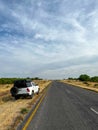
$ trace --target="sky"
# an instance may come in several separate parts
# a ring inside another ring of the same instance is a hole
[[[98,0],[0,0],[0,77],[38,77],[48,79],[62,79],[72,77],[76,78],[83,74],[87,74],[90,76],[98,76]]]

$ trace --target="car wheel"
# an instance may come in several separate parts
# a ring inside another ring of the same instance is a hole
[[[19,100],[19,96],[15,96],[16,101],[18,98]]]
[[[40,88],[38,88],[37,96],[39,94],[40,90]]]

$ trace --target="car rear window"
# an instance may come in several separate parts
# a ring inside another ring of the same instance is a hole
[[[24,81],[26,80],[19,80],[14,82],[14,86],[20,88],[26,88],[27,86],[26,82]]]

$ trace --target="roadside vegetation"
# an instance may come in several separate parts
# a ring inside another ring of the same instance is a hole
[[[0,84],[0,130],[15,130],[16,126],[24,119],[25,115],[29,112],[32,107],[32,105],[34,105],[38,99],[42,94],[43,90],[52,82],[48,80],[43,80],[39,78],[35,77],[37,78],[32,78],[32,79],[35,83],[39,85],[40,89],[40,93],[39,95],[35,95],[32,99],[27,99],[29,98],[25,99],[26,98],[22,99],[16,100],[12,97],[10,93],[10,89],[13,85],[14,80],[17,80],[17,78],[1,78],[0,81],[4,81],[1,83]]]
[[[96,76],[90,77],[90,76],[86,74],[82,74],[77,78],[67,78],[70,80],[74,80],[85,81],[94,82],[98,82],[98,76]]]
[[[0,78],[0,84],[13,84],[15,80],[24,79],[26,78]],[[42,79],[38,77],[32,78],[27,77],[26,79],[37,80],[42,80]]]
[[[22,78],[0,78],[0,130],[15,130],[15,127],[22,121],[23,121],[25,115],[29,112],[32,107],[32,106],[38,99],[40,95],[37,95],[34,96],[33,99],[20,99],[16,101],[11,95],[10,93],[10,89],[13,85],[14,81],[18,79],[24,79]],[[98,76],[90,77],[89,75],[83,74],[76,78],[69,78],[65,80],[62,81],[62,82],[70,84],[76,86],[88,89],[93,90],[97,92],[98,92]],[[40,94],[41,94],[44,89],[45,88],[52,82],[48,80],[44,80],[37,77],[34,78],[31,78],[34,82],[40,86]]]
[[[91,90],[97,92],[98,92],[98,76],[90,77],[90,76],[86,74],[82,74],[77,78],[72,78],[72,77],[65,80],[62,80],[62,82],[66,83],[79,87]]]

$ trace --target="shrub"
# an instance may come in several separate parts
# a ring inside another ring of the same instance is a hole
[[[91,81],[94,82],[98,82],[98,76],[95,76],[91,78]]]
[[[98,88],[98,84],[95,84],[94,87],[97,88]]]
[[[89,83],[85,81],[83,83],[88,86],[89,86]]]
[[[83,75],[80,75],[79,80],[82,81],[90,81],[90,76],[89,76],[85,74],[81,74]]]
[[[20,112],[21,114],[25,114],[28,113],[29,110],[26,108],[22,108]]]

